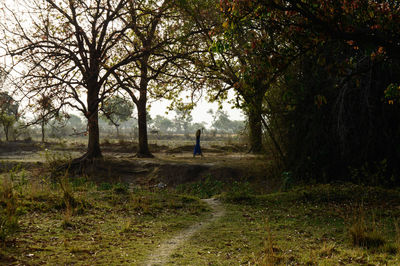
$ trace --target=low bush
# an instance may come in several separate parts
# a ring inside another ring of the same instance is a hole
[[[254,197],[254,192],[252,188],[251,187],[249,182],[242,182],[234,181],[228,190],[224,197],[225,201],[234,203],[238,203],[245,202],[250,203]]]
[[[176,189],[178,193],[184,193],[197,196],[201,198],[209,198],[216,195],[220,194],[223,190],[224,184],[223,182],[215,179],[211,176],[210,175],[205,177],[201,180],[200,181],[188,184],[184,184],[178,185]]]

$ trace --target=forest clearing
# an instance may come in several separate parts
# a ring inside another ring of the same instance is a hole
[[[16,0],[0,0],[0,265],[341,265],[400,265],[400,1],[393,0]]]

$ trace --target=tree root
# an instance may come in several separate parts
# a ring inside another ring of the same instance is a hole
[[[134,157],[139,158],[153,158],[155,157],[152,153],[148,152],[150,153],[138,153],[140,152],[136,153]]]
[[[84,155],[78,158],[76,158],[57,167],[56,169],[52,171],[51,176],[52,177],[56,177],[64,174],[67,172],[70,174],[75,175],[79,175],[86,174],[90,172],[93,172],[93,169],[95,169],[98,162],[103,161],[103,157],[95,158],[92,157],[87,154],[84,154]]]
[[[251,146],[247,153],[248,154],[261,154],[263,153],[263,149],[261,148],[256,148],[253,146]]]

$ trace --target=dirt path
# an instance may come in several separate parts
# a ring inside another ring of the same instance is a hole
[[[187,229],[181,232],[176,236],[163,242],[151,255],[145,264],[146,265],[163,265],[167,263],[170,255],[180,246],[186,241],[187,241],[198,231],[207,226],[213,222],[220,217],[224,216],[225,210],[219,201],[215,199],[212,198],[208,199],[202,199],[202,201],[207,203],[212,209],[212,217],[208,220],[197,223],[193,225]]]

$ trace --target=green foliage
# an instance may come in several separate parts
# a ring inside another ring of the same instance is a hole
[[[243,182],[233,181],[230,185],[227,192],[226,193],[223,197],[225,201],[234,203],[247,202],[251,202],[251,201],[254,196],[254,192],[249,182]]]
[[[188,134],[189,130],[189,128],[193,119],[192,115],[191,114],[191,108],[193,108],[193,106],[189,106],[191,107],[186,107],[190,109],[185,109],[185,107],[181,108],[182,109],[176,108],[174,111],[176,114],[174,121],[174,125],[176,129],[176,132],[181,133]]]
[[[113,185],[113,191],[118,194],[128,194],[129,192],[129,185],[126,183],[117,183]]]
[[[188,194],[197,196],[201,198],[210,198],[221,193],[223,189],[224,183],[220,181],[213,178],[213,177],[209,175],[204,177],[199,181],[194,183],[186,184],[181,184],[176,187],[177,192],[180,193],[186,193]]]
[[[359,168],[350,168],[350,179],[354,182],[360,184],[381,185],[385,186],[386,185],[394,184],[398,183],[398,180],[392,172],[388,168],[388,162],[386,158],[382,160],[377,162],[367,162]]]
[[[111,190],[113,186],[111,183],[103,182],[101,183],[97,186],[97,188],[98,190],[103,191]]]
[[[282,181],[282,188],[284,191],[289,189],[293,187],[294,185],[295,180],[294,180],[292,172],[288,171],[284,171],[286,172],[282,172],[282,177],[281,175]]]
[[[384,92],[385,99],[387,100],[388,104],[393,104],[396,103],[397,105],[400,99],[400,85],[391,83],[393,84],[391,84],[389,85]]]
[[[220,1],[219,5],[222,15],[221,28],[213,30],[213,51],[229,58],[237,56],[238,60],[231,64],[231,68],[236,70],[237,76],[234,82],[229,83],[245,103],[239,106],[249,114],[249,128],[256,129],[257,115],[261,112],[267,122],[266,129],[270,142],[280,154],[286,171],[292,171],[295,181],[314,182],[326,182],[333,179],[349,179],[347,170],[349,166],[358,168],[366,162],[371,163],[388,159],[386,180],[390,181],[391,177],[399,173],[398,162],[400,156],[399,143],[399,109],[397,103],[399,96],[399,50],[399,7],[394,1],[385,3],[354,1],[296,1],[279,2],[267,1]],[[250,139],[255,143],[257,134],[250,133]],[[255,103],[258,95],[263,99],[260,105]],[[376,41],[377,33],[382,37],[382,41]],[[230,42],[230,47],[223,46],[224,42]],[[216,65],[223,69],[227,65]],[[235,50],[241,53],[235,55]]]
[[[103,182],[98,185],[97,186],[97,190],[102,191],[112,191],[117,194],[125,194],[129,193],[129,184],[125,183],[121,183],[119,182],[115,183]]]
[[[74,177],[69,179],[69,182],[71,186],[75,189],[86,188],[92,188],[96,185],[86,177],[84,176],[82,177]]]
[[[152,126],[158,130],[162,131],[163,132],[167,132],[173,129],[173,121],[172,121],[169,119],[160,115],[157,115],[152,121]]]
[[[400,220],[396,220],[395,222],[396,236],[395,245],[396,251],[399,255],[400,253],[400,228],[399,224]]]
[[[292,171],[295,181],[314,182],[327,182],[334,179],[351,180],[353,175],[346,169],[353,168],[360,169],[367,163],[369,168],[373,169],[376,162],[386,161],[386,168],[379,182],[377,176],[365,177],[364,181],[376,179],[374,184],[384,184],[398,182],[391,177],[397,175],[398,168],[395,162],[400,155],[398,145],[400,141],[398,134],[400,117],[396,106],[389,105],[382,101],[386,87],[395,81],[400,70],[400,65],[397,60],[390,63],[383,62],[378,66],[364,56],[362,51],[349,50],[345,45],[332,41],[316,49],[318,56],[312,54],[298,60],[285,75],[284,81],[267,96],[271,104],[269,121],[272,129],[278,137],[279,142],[286,155],[285,161],[286,171]],[[326,59],[323,65],[315,64],[315,59],[322,57]],[[355,74],[358,69],[368,69],[368,74]],[[353,57],[353,64],[348,64],[348,57]],[[355,75],[350,79],[351,72]]]
[[[20,105],[16,102],[14,100],[11,96],[4,92],[0,92],[0,123],[3,127],[4,132],[6,137],[6,140],[9,141],[11,132],[15,123],[18,121],[19,117],[18,109]]]
[[[210,110],[209,113],[213,116],[213,120],[211,125],[215,130],[219,132],[230,133],[236,133],[241,131],[244,127],[244,123],[241,121],[234,121],[230,119],[228,113],[224,111],[219,109],[215,113]]]
[[[71,153],[63,151],[63,152],[48,149],[43,147],[41,154],[45,160],[46,168],[52,172],[58,171],[60,166],[66,165],[66,164],[72,160]],[[60,142],[61,148],[66,144]]]
[[[134,105],[131,101],[125,99],[119,96],[114,96],[105,100],[103,104],[102,103],[101,109],[103,113],[101,118],[108,120],[110,124],[117,126],[122,122],[126,121],[132,116]]]

